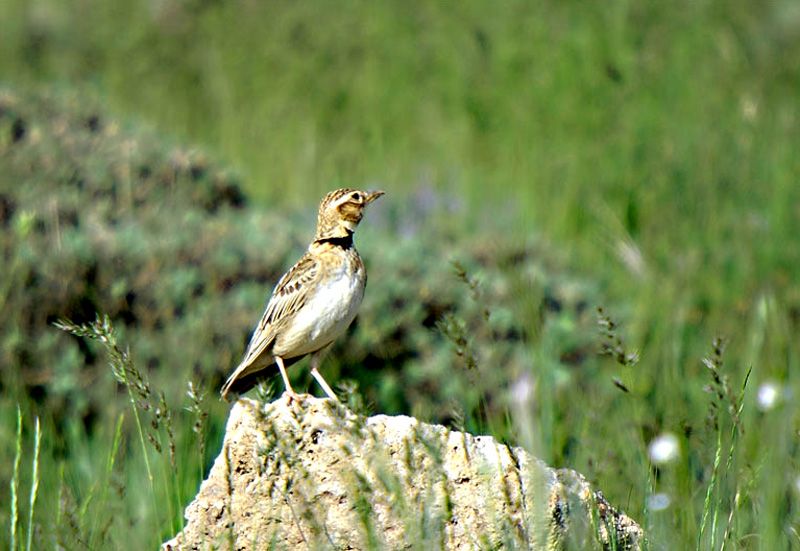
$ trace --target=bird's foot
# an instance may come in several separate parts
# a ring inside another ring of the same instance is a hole
[[[300,404],[304,401],[306,395],[296,393],[292,390],[287,389],[284,393],[283,397],[284,396],[288,405],[291,406],[295,403]]]

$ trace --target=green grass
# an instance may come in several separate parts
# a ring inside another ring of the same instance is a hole
[[[563,269],[592,289],[584,315],[541,316],[542,275],[471,267],[483,291],[509,285],[505,304],[487,304],[494,319],[510,316],[525,335],[527,376],[533,389],[529,401],[514,405],[506,392],[523,373],[500,365],[478,366],[479,376],[496,384],[452,406],[466,411],[464,425],[524,444],[552,464],[578,469],[648,529],[654,548],[790,548],[798,546],[798,373],[800,322],[800,124],[800,16],[794,2],[563,2],[459,3],[377,3],[85,2],[80,9],[55,1],[11,1],[0,24],[0,78],[10,84],[79,87],[101,97],[121,120],[139,121],[172,140],[196,144],[240,170],[244,184],[263,208],[305,212],[326,190],[342,184],[386,188],[386,203],[412,206],[433,196],[432,213],[448,231],[433,234],[462,252],[480,235],[502,235],[506,243],[548,242]],[[95,419],[65,418],[5,385],[0,405],[2,441],[14,442],[17,403],[21,405],[24,428],[16,454],[26,466],[34,459],[33,417],[41,418],[38,501],[1,509],[13,545],[23,546],[16,519],[33,519],[44,545],[113,547],[144,533],[152,545],[180,526],[179,508],[194,492],[204,466],[217,452],[225,408],[208,399],[209,426],[197,437],[190,399],[180,401],[188,381],[156,375],[171,405],[180,472],[165,485],[157,478],[170,470],[170,450],[139,443],[131,415],[111,405]],[[459,395],[447,371],[418,400],[407,404],[396,389],[419,382],[427,372],[420,366],[382,377],[373,408],[439,418],[429,403]],[[592,327],[596,305],[607,309],[628,352],[639,352],[635,366],[593,356],[605,337]],[[702,361],[716,336],[726,343],[721,371],[733,393],[720,397],[703,389],[715,381]],[[647,457],[648,442],[665,431],[677,435],[682,450],[677,461],[654,468]],[[488,325],[467,325],[477,357],[491,360],[496,332]],[[770,411],[757,409],[757,390],[773,381],[786,396]],[[561,352],[578,334],[590,359],[574,365]],[[33,472],[2,469],[22,497]],[[371,265],[370,293],[380,294],[390,276]],[[3,272],[0,302],[25,277]],[[669,495],[669,508],[655,512],[646,505],[653,492]],[[368,217],[363,232],[365,257],[381,245],[369,238]],[[158,511],[151,503],[154,485],[171,495],[158,495]],[[0,458],[16,466],[11,444]],[[147,482],[147,463],[153,463],[154,482]],[[423,216],[410,211],[402,221]]]

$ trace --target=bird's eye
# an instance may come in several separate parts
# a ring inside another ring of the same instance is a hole
[[[352,199],[356,201],[360,201],[361,199],[361,194],[358,192],[356,192],[351,195]]]

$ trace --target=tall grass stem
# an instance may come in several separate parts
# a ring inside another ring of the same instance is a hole
[[[17,403],[17,427],[16,438],[15,455],[11,485],[11,507],[10,530],[10,545],[9,550],[14,551],[17,549],[17,536],[19,505],[18,497],[19,481],[19,470],[22,452],[22,418],[20,405]]]
[[[32,545],[33,525],[33,521],[35,505],[38,493],[39,483],[39,463],[41,439],[41,433],[40,420],[36,416],[35,426],[34,455],[32,469],[32,476],[28,516],[28,526],[26,546],[26,551],[31,551]]]
[[[127,391],[131,408],[133,413],[136,425],[146,470],[147,476],[151,491],[151,495],[154,507],[154,511],[158,512],[158,501],[155,492],[154,480],[148,454],[147,445],[146,447],[144,432],[133,391],[125,369],[121,369],[123,381]]]

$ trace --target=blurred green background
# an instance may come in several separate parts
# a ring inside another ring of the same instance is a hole
[[[0,222],[3,230],[2,309],[2,479],[29,484],[36,415],[42,420],[41,489],[32,526],[39,544],[114,548],[137,534],[153,546],[179,527],[181,513],[218,449],[227,408],[216,399],[218,386],[239,357],[272,285],[308,244],[319,198],[339,186],[385,189],[388,194],[368,212],[356,239],[371,275],[367,296],[355,326],[326,362],[327,379],[352,381],[349,400],[375,412],[408,413],[524,445],[553,465],[579,469],[648,530],[653,548],[793,548],[798,546],[798,346],[800,323],[800,5],[795,0],[642,2],[364,2],[322,3],[186,0],[56,2],[8,0],[0,22]],[[96,312],[108,313],[137,365],[174,413],[172,438],[161,423],[153,437],[177,441],[178,470],[153,446],[147,452],[172,478],[159,486],[169,510],[154,511],[133,421],[100,348],[55,330],[54,320],[92,321]],[[207,391],[207,422],[197,433],[185,408],[187,381]],[[648,454],[648,443],[665,432],[677,436],[678,458],[658,466]],[[20,476],[13,475],[17,403],[23,411]],[[722,366],[715,371],[704,365],[716,336],[725,342]],[[639,354],[635,366],[598,354],[605,346]],[[609,338],[598,325],[597,306],[619,323]],[[17,525],[2,484],[2,525]],[[101,487],[118,492],[121,499],[101,498]],[[303,368],[294,370],[299,385],[309,381]]]

